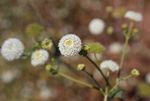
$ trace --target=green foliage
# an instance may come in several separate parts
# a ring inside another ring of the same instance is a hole
[[[149,85],[144,83],[140,83],[138,86],[138,88],[140,95],[144,96],[145,97],[149,97],[150,95],[150,86]]]
[[[27,35],[32,37],[40,35],[44,30],[44,27],[41,25],[37,23],[31,23],[33,24],[29,24],[26,28],[26,33]]]
[[[87,52],[94,53],[102,53],[105,49],[103,45],[99,43],[95,42],[91,42],[91,43],[86,44],[85,48],[88,47],[87,50]]]
[[[117,89],[113,89],[110,93],[109,91],[109,98],[118,98],[123,99],[123,90],[119,88],[115,88]]]

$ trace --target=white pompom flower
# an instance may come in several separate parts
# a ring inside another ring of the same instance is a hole
[[[104,31],[105,25],[104,21],[98,18],[94,18],[96,19],[91,20],[89,24],[89,30],[91,33],[91,34],[95,35],[99,35],[100,34]]]
[[[58,46],[61,54],[67,57],[71,56],[75,56],[76,55],[81,51],[82,45],[80,38],[76,35],[74,34],[68,34],[64,36],[60,39],[59,44]]]
[[[142,21],[143,17],[143,15],[141,13],[133,11],[127,11],[125,14],[125,18],[127,18],[134,21],[138,22]]]
[[[109,47],[109,51],[112,53],[120,53],[121,52],[123,47],[122,46],[120,43],[116,42],[112,43]]]
[[[110,71],[114,72],[119,70],[119,65],[115,62],[111,60],[107,60],[103,61],[100,65],[100,67],[103,71],[103,69],[111,70]]]
[[[39,50],[34,51],[31,56],[31,64],[34,66],[43,65],[48,61],[49,55],[48,51],[47,51],[43,49],[39,49]]]
[[[5,40],[3,44],[2,43],[1,52],[2,56],[8,61],[12,61],[20,58],[24,51],[24,45],[23,44],[19,39],[15,38],[10,38],[6,40]]]

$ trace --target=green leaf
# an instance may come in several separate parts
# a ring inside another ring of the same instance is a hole
[[[100,53],[104,51],[105,49],[105,47],[101,44],[97,42],[94,42],[86,44],[85,48],[86,47],[88,47],[87,51],[93,53]]]
[[[33,23],[29,24],[26,28],[26,33],[27,35],[32,37],[35,36],[39,36],[44,30],[44,26],[41,25],[37,23]]]
[[[141,95],[145,97],[149,97],[150,95],[150,86],[148,84],[144,83],[139,83],[138,88],[140,95]]]
[[[115,98],[113,97],[118,98],[124,99],[123,98],[123,90],[119,88],[114,89],[113,91],[109,92],[109,98]]]

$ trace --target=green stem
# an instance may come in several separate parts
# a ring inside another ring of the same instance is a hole
[[[132,21],[129,26],[129,29],[127,35],[125,37],[125,41],[122,52],[120,63],[120,70],[118,72],[118,79],[120,77],[121,71],[123,67],[122,67],[124,62],[126,53],[128,47],[130,36],[131,38],[132,31],[134,24]]]
[[[91,88],[95,89],[99,91],[99,88],[96,87],[90,84],[84,82],[76,79],[70,76],[60,72],[59,71],[58,75],[63,77],[69,80],[74,82],[85,86]]]
[[[102,71],[96,63],[87,56],[85,56],[95,67],[100,73],[104,79],[106,83],[107,86],[111,86],[107,78],[103,73]]]
[[[105,88],[104,101],[106,101],[108,100],[108,87]]]

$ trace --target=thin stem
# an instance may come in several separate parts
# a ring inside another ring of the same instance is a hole
[[[96,85],[98,88],[101,88],[100,84],[94,79],[93,75],[86,71],[86,70],[82,71],[87,74]]]
[[[96,63],[87,56],[85,56],[95,67],[101,74],[105,81],[107,86],[111,86],[107,78],[103,73],[102,71]]]
[[[99,88],[96,87],[92,85],[82,81],[80,81],[70,76],[60,72],[59,71],[58,75],[63,77],[74,82],[85,86],[91,88],[95,89],[99,91]]]
[[[125,37],[125,41],[122,52],[120,63],[120,70],[118,72],[118,79],[120,77],[121,71],[123,67],[122,67],[124,62],[126,53],[128,47],[130,36],[131,38],[132,31],[134,24],[135,23],[131,22],[129,28],[127,35]]]
[[[105,88],[104,101],[106,101],[108,100],[108,87]]]

